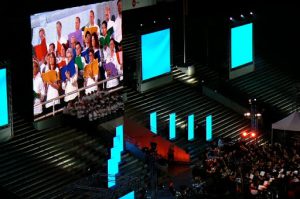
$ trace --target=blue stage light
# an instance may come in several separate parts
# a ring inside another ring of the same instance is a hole
[[[206,117],[206,141],[211,141],[212,139],[212,116],[210,115]]]
[[[118,199],[135,199],[135,192],[133,191],[120,198]]]
[[[231,68],[233,69],[240,66],[253,62],[253,25],[254,24],[251,23],[232,28],[231,29]]]
[[[124,132],[123,125],[119,125],[121,126],[117,126],[116,129],[116,135],[119,139],[120,140],[121,152],[123,152],[124,148]]]
[[[155,133],[156,135],[157,133],[157,116],[156,112],[152,112],[150,115],[150,128],[151,132]]]
[[[169,139],[172,140],[170,139],[175,139],[176,137],[176,115],[177,114],[174,113],[170,114],[169,119],[170,117],[169,122]]]
[[[155,32],[143,35],[142,35],[141,39],[142,57],[142,79],[143,81],[168,73],[171,71],[171,67],[170,36],[170,29],[166,29],[159,31]]]
[[[188,140],[190,141],[194,139],[194,115],[189,115],[188,118]]]
[[[7,88],[6,69],[4,68],[5,69],[0,69],[0,127],[8,125],[8,117],[9,119],[8,112],[8,103]]]

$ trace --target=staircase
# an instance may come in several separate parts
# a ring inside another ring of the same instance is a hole
[[[40,131],[35,130],[31,123],[25,121],[22,117],[15,113],[14,116],[14,137],[7,142],[0,144],[0,186],[4,189],[15,194],[21,198],[34,198],[57,197],[63,193],[66,186],[78,180],[95,172],[106,172],[107,162],[105,142],[101,138],[78,129],[68,126],[62,126]],[[122,157],[123,162],[120,168],[121,174],[132,175],[136,175],[141,176],[146,173],[143,163],[131,155],[125,152]],[[64,197],[76,198],[81,196],[74,197],[68,192]]]
[[[238,138],[240,136],[240,132],[249,128],[250,121],[246,120],[240,115],[219,104],[205,96],[201,95],[199,91],[176,80],[173,83],[165,86],[142,94],[130,88],[125,89],[125,92],[127,92],[128,100],[125,104],[126,107],[125,116],[139,123],[144,126],[149,126],[149,116],[151,112],[157,112],[158,124],[158,133],[168,139],[168,128],[169,114],[173,112],[176,113],[176,123],[178,131],[185,132],[187,117],[190,113],[195,115],[195,123],[200,125],[204,129],[205,125],[205,119],[207,115],[212,114],[213,120],[213,137],[230,137],[234,139]],[[177,136],[175,143],[190,153],[192,161],[197,160],[200,150],[205,148],[204,136],[204,132],[203,130],[202,135],[196,135],[196,139],[191,142],[187,141],[187,135],[183,134]],[[176,69],[174,72],[175,80],[179,78],[179,73]]]

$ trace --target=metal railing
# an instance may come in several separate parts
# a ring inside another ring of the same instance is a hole
[[[64,94],[49,100],[39,103],[33,106],[35,107],[43,105],[53,102],[52,107],[52,112],[48,113],[34,119],[34,122],[41,120],[50,116],[53,116],[58,113],[63,111],[64,108],[61,108],[57,110],[55,110],[55,105],[56,105],[54,101],[57,100],[59,100],[65,97],[76,93],[80,93],[80,92],[92,87],[97,86],[101,84],[103,84],[111,80],[119,78],[124,75],[119,75],[112,78],[106,79],[95,83],[88,86],[85,86],[76,90]],[[123,86],[119,86],[113,89],[111,89],[107,92],[111,93],[115,92],[119,90],[123,89]]]

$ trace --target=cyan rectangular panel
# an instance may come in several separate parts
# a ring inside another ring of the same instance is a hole
[[[0,127],[8,125],[8,121],[9,117],[8,112],[8,103],[7,88],[6,69],[4,68],[5,69],[0,69]]]
[[[171,67],[170,40],[170,29],[166,29],[147,34],[142,35],[141,39],[142,57],[142,79],[143,81],[168,73],[171,71]]]
[[[120,151],[118,147],[114,147],[112,148],[111,149],[111,159],[117,160],[115,161],[118,163],[122,162],[121,161],[121,155]]]
[[[114,148],[118,149],[121,154],[121,148],[120,139],[118,137],[114,137],[113,140],[113,148]]]
[[[135,192],[133,191],[120,198],[118,199],[134,199],[135,197]]]
[[[115,177],[118,172],[119,172],[118,163],[115,159],[109,159],[107,164],[108,168],[108,188],[113,187],[115,184],[116,177]]]
[[[119,125],[121,126],[117,126],[116,129],[116,136],[119,138],[120,142],[121,152],[123,152],[124,148],[124,134],[123,125]]]
[[[240,66],[245,64],[253,62],[253,25],[254,24],[251,23],[232,28],[231,29],[231,67],[232,69]]]
[[[114,175],[110,175],[112,176],[108,176],[108,188],[110,188],[116,185],[116,176]]]
[[[188,140],[190,141],[194,139],[194,115],[192,114],[193,115],[189,115],[188,118]]]
[[[206,141],[211,141],[212,139],[212,115],[210,115],[206,117]]]
[[[156,112],[152,112],[150,115],[150,128],[151,132],[155,133],[156,135],[157,133],[157,116]]]
[[[170,114],[169,123],[169,139],[172,140],[170,139],[175,139],[176,137],[176,115],[177,114],[174,113]]]

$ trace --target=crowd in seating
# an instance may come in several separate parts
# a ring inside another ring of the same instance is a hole
[[[94,91],[90,93],[79,98],[78,97],[78,101],[70,101],[64,109],[64,114],[68,114],[72,116],[76,116],[79,120],[85,118],[91,121],[97,120],[108,116],[115,113],[124,111],[124,105],[123,101],[122,96],[115,92],[116,93],[110,93],[107,91],[101,91],[97,90],[99,91]]]
[[[214,196],[216,197],[221,195],[230,198],[299,198],[300,173],[300,154],[294,146],[286,147],[277,143],[273,145],[269,144],[261,145],[254,143],[246,145],[244,142],[238,142],[232,145],[220,145],[214,143],[207,147],[205,154],[200,158],[203,161],[199,161],[193,169],[193,192],[197,194]]]

